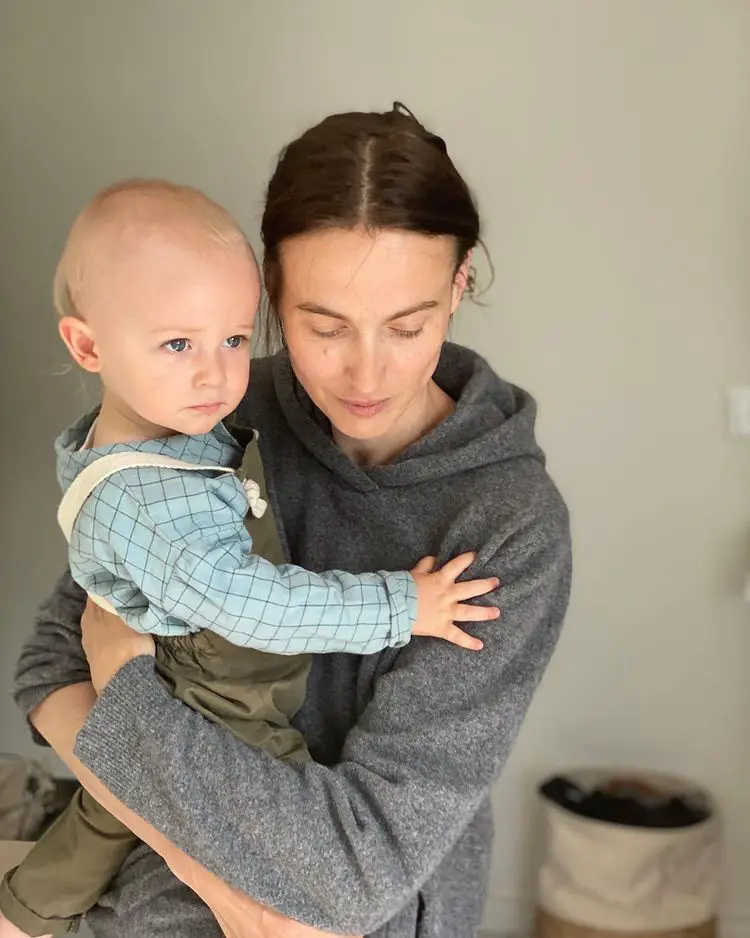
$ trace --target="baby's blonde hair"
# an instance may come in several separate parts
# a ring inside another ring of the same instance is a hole
[[[186,234],[199,234],[216,247],[232,250],[241,249],[252,252],[245,235],[231,214],[197,189],[156,179],[130,179],[113,184],[100,191],[75,219],[56,269],[53,286],[53,300],[59,317],[73,316],[81,319],[80,302],[87,276],[87,260],[93,240],[107,231],[129,229],[146,233],[158,228],[174,227]]]

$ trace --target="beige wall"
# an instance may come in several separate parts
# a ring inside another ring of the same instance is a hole
[[[82,407],[78,381],[54,373],[66,361],[54,332],[48,295],[53,263],[73,211],[100,185],[125,175],[160,174],[194,183],[231,207],[254,235],[269,167],[280,146],[308,123],[335,109],[384,106],[399,97],[447,138],[452,153],[479,195],[497,278],[484,309],[465,307],[456,336],[482,350],[502,373],[530,387],[541,401],[540,429],[553,472],[570,501],[576,542],[576,589],[564,641],[497,791],[498,840],[488,924],[510,925],[527,909],[530,793],[540,774],[560,765],[599,762],[664,768],[692,775],[715,791],[726,815],[728,869],[725,908],[737,935],[750,933],[750,680],[750,610],[740,599],[744,570],[750,567],[750,445],[725,440],[723,402],[725,386],[750,379],[750,2],[731,0],[381,0],[376,4],[338,0],[127,0],[1,0],[0,19],[0,304],[4,457],[2,462],[3,638],[0,679],[5,686],[33,610],[64,561],[54,518],[53,434]],[[0,749],[29,747],[19,717],[6,705],[0,715]]]

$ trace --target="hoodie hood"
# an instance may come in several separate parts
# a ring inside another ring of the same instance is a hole
[[[534,430],[536,407],[534,400],[527,392],[499,378],[485,360],[474,351],[452,343],[445,343],[433,379],[456,403],[454,412],[429,433],[410,446],[391,464],[369,468],[357,466],[343,454],[332,440],[329,421],[313,403],[295,376],[286,352],[275,356],[273,366],[276,395],[290,428],[309,452],[345,483],[361,491],[413,484],[459,474],[464,471],[523,457],[544,463],[544,457],[535,439]]]

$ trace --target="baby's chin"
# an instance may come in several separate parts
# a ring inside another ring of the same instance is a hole
[[[233,411],[224,405],[217,409],[211,408],[197,408],[189,407],[182,410],[178,413],[164,418],[163,425],[174,433],[186,435],[199,435],[211,432],[219,423]]]

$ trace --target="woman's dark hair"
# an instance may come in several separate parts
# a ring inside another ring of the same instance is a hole
[[[452,236],[456,243],[456,272],[480,239],[480,220],[470,191],[452,162],[443,139],[430,132],[398,101],[390,112],[354,112],[331,115],[304,133],[284,149],[268,186],[261,230],[264,249],[263,271],[268,302],[265,340],[272,345],[279,332],[278,303],[282,286],[278,247],[288,238],[326,228],[398,229],[434,236]]]

